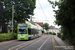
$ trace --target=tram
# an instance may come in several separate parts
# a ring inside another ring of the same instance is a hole
[[[25,23],[27,24],[18,24],[18,28],[17,32],[18,32],[17,40],[30,40],[38,37],[42,35],[42,29],[39,27],[29,23]]]

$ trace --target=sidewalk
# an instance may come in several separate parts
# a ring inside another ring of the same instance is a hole
[[[74,46],[69,45],[68,43],[60,39],[59,37],[55,36],[54,37],[57,44],[56,47],[60,49],[57,50],[74,50]]]

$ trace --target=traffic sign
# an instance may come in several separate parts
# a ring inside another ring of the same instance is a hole
[[[14,26],[15,25],[11,25],[12,29]]]
[[[13,30],[13,28],[10,29]]]

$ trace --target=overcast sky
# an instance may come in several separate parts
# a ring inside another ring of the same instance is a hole
[[[38,22],[43,22],[46,23],[46,22],[49,23],[49,25],[53,25],[53,26],[59,27],[58,26],[54,24],[54,21],[55,21],[54,12],[53,11],[52,5],[48,2],[48,0],[36,0],[36,7],[34,11],[34,16],[33,17],[34,17],[33,20]],[[43,9],[43,11],[42,11],[41,6],[42,6]],[[56,7],[56,11],[58,8]],[[44,21],[44,20],[48,20],[48,21]],[[52,0],[52,1],[55,1],[55,0]],[[40,1],[40,4],[39,4]],[[41,4],[41,6],[40,5]],[[44,11],[44,13],[43,12]],[[45,17],[45,16],[47,16]],[[34,18],[36,18],[34,19]],[[58,0],[57,0],[58,1]],[[44,15],[45,14],[45,15]]]

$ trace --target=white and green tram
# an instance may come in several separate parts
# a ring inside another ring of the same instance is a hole
[[[33,39],[42,35],[42,29],[39,29],[41,28],[32,24],[27,24],[29,23],[25,24],[18,24],[18,31],[17,29],[18,34],[17,39],[20,40],[28,40]]]

